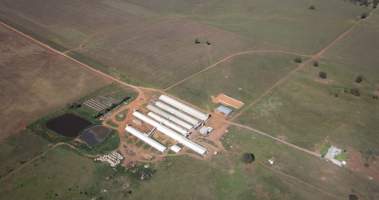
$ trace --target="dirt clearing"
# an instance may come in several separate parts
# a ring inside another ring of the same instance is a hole
[[[219,103],[228,106],[230,106],[236,109],[240,109],[244,104],[243,102],[228,96],[222,93],[214,97],[212,95],[212,102],[219,104]]]

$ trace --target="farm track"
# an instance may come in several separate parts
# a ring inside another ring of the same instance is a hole
[[[252,102],[246,106],[238,113],[231,118],[231,121],[234,121],[236,119],[246,111],[250,108],[257,104],[259,102],[265,97],[272,93],[275,89],[283,84],[289,79],[290,79],[293,74],[299,71],[312,62],[319,60],[325,53],[341,40],[345,38],[347,36],[359,25],[363,22],[365,21],[369,18],[366,18],[366,20],[363,20],[357,21],[348,29],[342,33],[335,39],[325,47],[321,49],[321,50],[314,54],[307,60],[298,65],[296,68],[291,71],[285,76],[279,80],[269,88],[261,95]]]
[[[49,148],[40,154],[34,157],[28,161],[4,176],[0,179],[0,182],[4,181],[11,177],[14,174],[18,172],[31,164],[41,158],[48,154],[50,151],[61,146],[66,146],[76,151],[81,155],[88,158],[94,158],[97,156],[95,155],[91,155],[83,153],[78,151],[76,147],[70,144],[62,142],[58,143],[57,143],[52,146],[48,147]]]
[[[227,121],[228,124],[234,126],[248,130],[263,136],[266,137],[270,138],[275,141],[279,142],[286,145],[290,147],[298,150],[313,156],[319,158],[321,158],[321,154],[314,152],[304,148],[298,146],[294,144],[290,143],[286,141],[273,136],[272,135],[256,129],[249,126],[244,125],[233,122]]]
[[[304,185],[310,188],[317,190],[317,191],[322,193],[333,198],[334,199],[344,199],[340,197],[344,195],[342,195],[338,196],[322,189],[317,186],[314,185],[304,181],[294,176],[288,174],[284,172],[267,165],[262,162],[257,163],[262,166],[264,168],[274,173],[279,174],[279,175],[284,177],[288,179],[291,179],[299,183],[300,184]]]
[[[163,91],[167,91],[187,81],[200,74],[210,70],[216,67],[222,63],[223,63],[232,59],[239,56],[253,54],[284,54],[300,56],[305,57],[310,57],[310,55],[304,55],[299,53],[286,51],[278,50],[249,50],[247,51],[243,51],[232,54],[210,65],[202,70],[195,73],[175,83],[164,89],[163,90]]]
[[[290,147],[301,151],[313,156],[320,157],[319,154],[311,151],[290,143],[248,126],[232,122],[238,117],[247,110],[252,107],[261,100],[268,95],[275,89],[287,81],[291,76],[291,75],[300,70],[309,63],[322,57],[324,53],[334,46],[334,45],[347,36],[365,19],[357,22],[347,30],[341,34],[328,45],[312,56],[299,54],[297,53],[278,50],[255,50],[239,52],[230,55],[224,58],[200,71],[195,73],[180,81],[162,90],[153,88],[137,86],[130,84],[94,68],[71,57],[62,52],[55,49],[24,33],[5,23],[0,21],[0,24],[6,28],[31,41],[54,53],[64,57],[78,64],[82,67],[102,77],[113,81],[127,87],[134,89],[138,94],[138,96],[144,96],[144,90],[164,93],[168,90],[198,75],[215,67],[224,62],[241,55],[263,53],[281,53],[301,56],[310,57],[310,58],[291,71],[267,90],[255,100],[245,107],[228,121],[226,121],[228,124],[249,130],[282,143]],[[12,175],[48,153],[51,150],[63,144],[58,143],[39,155],[33,158],[29,161],[0,179],[1,182]]]

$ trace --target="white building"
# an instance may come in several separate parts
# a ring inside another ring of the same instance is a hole
[[[127,132],[138,138],[154,148],[160,152],[164,152],[166,149],[166,147],[161,144],[148,136],[148,135],[143,133],[136,129],[130,126],[127,126],[125,129]]]
[[[172,129],[187,137],[189,135],[189,131],[184,128],[183,128],[168,120],[152,112],[149,112],[147,115],[153,119]]]
[[[206,114],[185,104],[171,97],[165,95],[161,95],[159,98],[159,100],[173,107],[177,108],[177,109],[186,113],[200,120],[205,121],[208,119],[210,115],[208,114]]]
[[[154,103],[156,104],[155,105],[165,111],[170,113],[179,118],[191,124],[196,128],[201,124],[199,120],[198,120],[193,117],[189,116],[189,115],[182,112],[177,109],[170,106],[169,105],[159,101],[158,101]]]
[[[147,107],[147,109],[169,120],[175,123],[188,130],[192,129],[193,127],[194,126],[178,118],[173,115],[168,113],[157,107],[153,105],[149,104]]]
[[[207,149],[198,144],[195,143],[171,129],[170,129],[156,121],[145,115],[137,111],[135,111],[134,113],[133,111],[133,116],[150,125],[156,128],[160,132],[164,134],[178,142],[188,148],[201,155],[205,155],[207,153]]]

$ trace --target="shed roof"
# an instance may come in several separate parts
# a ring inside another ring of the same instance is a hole
[[[216,110],[221,113],[222,113],[226,116],[230,115],[233,111],[232,109],[226,106],[222,105],[220,105]]]

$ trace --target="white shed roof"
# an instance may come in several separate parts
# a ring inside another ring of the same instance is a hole
[[[143,141],[151,146],[157,150],[161,152],[164,152],[166,149],[166,147],[161,144],[153,139],[147,136],[147,134],[145,134],[134,128],[130,126],[127,126],[125,129],[126,131]]]
[[[162,95],[158,98],[163,102],[164,102],[169,105],[174,107],[192,116],[203,121],[207,120],[209,118],[209,114],[206,114],[185,104],[171,97],[164,95]]]
[[[170,129],[156,121],[137,111],[135,111],[132,115],[156,128],[160,132],[164,134],[178,142],[182,144],[188,148],[201,155],[205,155],[207,153],[207,149],[198,144],[193,142],[185,137],[174,131]]]

